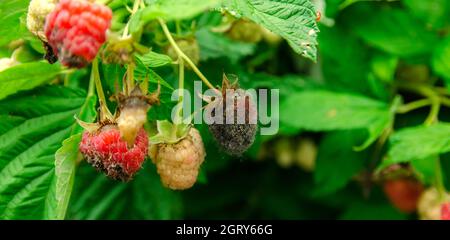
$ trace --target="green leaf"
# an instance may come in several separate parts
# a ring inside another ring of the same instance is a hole
[[[435,156],[431,156],[426,158],[420,159],[413,159],[410,163],[413,168],[422,182],[426,184],[433,184],[435,181],[435,173],[437,162],[438,161],[440,161],[439,157]]]
[[[339,219],[346,220],[384,220],[389,219],[406,220],[407,218],[406,214],[401,213],[390,204],[388,203],[362,201],[352,202]]]
[[[177,20],[188,19],[194,17],[202,12],[218,5],[221,2],[218,0],[155,0],[152,4],[148,5],[143,11],[141,19],[144,21],[152,20],[160,17],[166,20]]]
[[[237,13],[237,15],[248,18],[287,40],[291,47],[298,53],[316,62],[317,54],[317,34],[319,30],[316,23],[316,12],[314,6],[310,0],[224,0],[224,5],[229,11]]]
[[[235,63],[242,58],[249,55],[253,54],[256,46],[253,44],[234,41],[220,34],[211,32],[207,29],[202,29],[196,32],[196,36],[199,46],[201,50],[200,55],[201,60],[205,61],[209,59],[213,59],[221,57],[226,57],[233,63]]]
[[[22,117],[5,115],[0,115],[0,123],[1,121],[0,128],[0,135],[1,135],[18,125],[24,122],[26,119]]]
[[[433,156],[445,153],[450,151],[450,124],[446,123],[439,123],[431,126],[421,126],[406,128],[399,131],[393,134],[390,139],[390,148],[388,154],[388,158],[386,159],[384,164],[391,164],[404,162],[408,162],[419,159],[424,159]]]
[[[434,0],[430,1],[416,0],[403,0],[403,4],[408,8],[413,15],[422,20],[428,25],[431,25],[433,28],[438,29],[443,27],[450,22],[448,17],[450,13],[450,2],[446,0]]]
[[[9,0],[7,1],[0,1],[0,21],[2,25],[0,29],[0,46],[3,46],[7,44],[11,41],[21,38],[26,31],[24,27],[21,26],[21,17],[26,15],[27,8],[30,0]]]
[[[136,56],[145,66],[149,68],[153,68],[171,64],[173,62],[171,58],[168,55],[156,53],[156,52],[151,51],[143,55],[138,55]]]
[[[0,134],[0,219],[39,219],[50,218],[56,212],[53,198],[55,191],[54,185],[55,179],[55,152],[60,148],[62,141],[69,136],[74,120],[73,116],[78,112],[81,105],[79,100],[85,97],[82,91],[53,86],[47,86],[12,96],[0,102],[1,107],[13,103],[18,103],[15,107],[4,110],[9,112],[14,120],[10,122],[7,130]],[[70,99],[79,105],[64,101]],[[31,107],[35,110],[30,111]]]
[[[78,149],[81,138],[83,129],[76,121],[72,126],[71,136],[64,141],[61,147],[55,152],[55,177],[51,187],[54,189],[52,197],[48,202],[53,203],[51,211],[48,213],[47,217],[51,219],[58,219],[63,220],[65,217],[73,187],[77,162],[81,157]],[[78,114],[78,119],[88,122],[94,122],[96,115],[96,109],[97,97],[94,93],[94,80],[91,78],[90,85],[90,91]]]
[[[178,193],[163,187],[157,174],[154,165],[147,161],[144,165],[143,169],[137,174],[133,180],[127,183],[123,183],[111,180],[102,174],[98,174],[89,164],[82,164],[77,172],[77,180],[75,183],[73,197],[69,206],[68,219],[134,219],[138,220],[147,219],[176,219],[180,217],[181,199]]]
[[[390,83],[394,80],[394,76],[397,68],[398,62],[398,57],[393,56],[385,54],[377,54],[372,58],[371,63],[371,69],[373,73],[376,77],[384,82]]]
[[[323,90],[312,90],[310,91],[298,92],[291,95],[280,106],[280,120],[298,128],[314,131],[344,130],[347,129],[367,129],[377,125],[381,125],[386,122],[386,119],[390,118],[390,113],[388,105],[382,102],[354,94],[339,93]]]
[[[396,9],[383,9],[379,10],[373,9],[377,11],[368,13],[352,25],[355,31],[363,40],[377,48],[391,54],[402,57],[407,57],[417,55],[428,54],[433,50],[438,40],[437,36],[433,32],[429,31],[414,18],[404,11]]]
[[[55,199],[56,207],[51,211],[54,211],[56,215],[48,217],[51,219],[58,219],[63,220],[65,216],[68,205],[74,181],[75,172],[76,168],[76,161],[81,157],[78,149],[79,143],[81,140],[82,133],[77,134],[73,135],[64,141],[61,148],[58,149],[55,154],[55,175],[56,179],[55,184]]]
[[[432,59],[432,66],[434,70],[439,76],[443,77],[446,82],[447,87],[450,91],[450,60],[449,62],[450,56],[450,36],[449,36],[439,44],[434,51],[434,53]]]
[[[170,90],[173,90],[173,87],[154,71],[148,67],[142,62],[140,58],[136,58],[136,66],[135,73],[136,77],[143,80],[148,76],[149,82],[158,84],[158,83]]]
[[[362,41],[344,27],[338,23],[332,28],[320,25],[320,29],[321,33],[318,39],[320,48],[321,60],[321,64],[323,71],[324,78],[327,84],[336,88],[367,94],[371,94],[371,89],[369,85],[368,77],[370,70],[370,59],[367,48]]]
[[[0,91],[0,100],[21,90],[28,90],[47,82],[51,80],[57,76],[61,71],[61,67],[57,64],[53,65],[43,62],[33,62],[22,64],[12,67],[0,72],[0,84],[2,87],[2,91]]]
[[[324,195],[332,193],[345,187],[347,184],[356,173],[361,170],[364,165],[367,155],[365,152],[355,152],[352,147],[359,143],[364,135],[357,131],[343,131],[339,132],[335,132],[327,134],[320,144],[314,175],[314,179],[318,187],[315,194]]]

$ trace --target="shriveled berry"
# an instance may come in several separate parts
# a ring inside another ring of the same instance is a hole
[[[245,152],[253,143],[256,135],[257,129],[256,118],[257,120],[257,110],[256,105],[249,94],[242,89],[237,89],[233,87],[228,87],[228,80],[224,79],[225,83],[222,88],[222,95],[209,104],[206,109],[211,112],[211,120],[215,119],[213,123],[208,125],[209,130],[222,149],[229,154],[238,156]],[[220,117],[220,112],[222,112],[222,117]]]
[[[195,184],[199,171],[199,169],[205,158],[205,151],[202,139],[198,130],[191,128],[188,134],[185,138],[174,144],[161,143],[151,146],[149,151],[151,159],[156,165],[158,173],[164,186],[174,190],[182,190],[190,188]]]
[[[148,137],[146,132],[142,127],[140,130],[132,147],[128,147],[128,143],[121,138],[119,128],[115,125],[107,125],[94,132],[85,131],[82,138],[79,149],[86,159],[92,165],[98,170],[103,172],[112,179],[124,181],[129,181],[141,167],[147,154],[148,148]]]
[[[403,212],[408,213],[414,212],[417,208],[418,200],[420,196],[423,191],[423,187],[422,184],[415,180],[409,179],[398,179],[394,180],[389,180],[384,183],[384,191],[386,195],[392,204],[398,209]]]
[[[61,0],[52,12],[46,17],[45,32],[49,45],[52,47],[54,53],[64,66],[80,68],[83,67],[94,59],[99,49],[106,39],[106,32],[111,25],[112,11],[108,7],[85,0]]]

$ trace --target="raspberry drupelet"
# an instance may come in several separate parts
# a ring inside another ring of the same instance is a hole
[[[82,138],[79,149],[86,159],[92,165],[98,170],[103,172],[111,178],[116,180],[127,181],[131,180],[134,175],[141,167],[147,154],[148,148],[148,137],[146,131],[142,128],[137,135],[133,147],[128,147],[127,142],[121,138],[119,128],[115,125],[107,125],[94,132],[85,131]]]
[[[46,17],[45,34],[50,45],[54,53],[63,65],[70,67],[82,68],[94,59],[101,46],[106,41],[106,32],[109,28],[111,24],[112,12],[108,7],[85,0],[61,0],[56,6],[54,10]]]

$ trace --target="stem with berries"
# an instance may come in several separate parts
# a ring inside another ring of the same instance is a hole
[[[192,61],[179,47],[173,38],[164,20],[160,18],[158,20],[164,33],[166,37],[169,41],[172,47],[173,47],[179,58],[185,61],[187,65],[189,65],[192,69],[203,82],[211,89],[219,91],[208,81],[208,80]]]

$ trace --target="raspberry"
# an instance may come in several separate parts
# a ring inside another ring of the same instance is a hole
[[[130,149],[127,145],[127,142],[121,139],[120,132],[116,125],[106,125],[94,132],[85,131],[80,144],[80,151],[91,165],[92,165],[98,170],[103,172],[110,177],[116,180],[129,181],[141,167],[145,159],[148,148],[148,139],[147,134],[143,128],[141,128],[137,135],[134,145]]]
[[[106,30],[110,27],[112,15],[112,11],[108,7],[84,0],[61,0],[52,12],[46,17],[45,32],[49,45],[52,47],[54,53],[64,66],[82,68],[94,59],[99,49],[106,39]]]
[[[186,56],[190,58],[195,65],[199,65],[198,64],[200,60],[200,49],[198,43],[196,39],[179,39],[181,40],[176,40],[176,42],[181,51],[186,54]],[[167,50],[167,55],[171,57],[174,61],[178,60],[178,56],[176,52],[172,46],[170,45]],[[188,65],[185,65],[188,69],[192,68]]]
[[[239,19],[233,23],[232,27],[228,30],[227,35],[232,39],[238,41],[246,42],[251,43],[255,43],[260,42],[263,37],[263,32],[261,27],[257,24],[251,21],[244,19]]]
[[[193,186],[196,182],[200,167],[204,160],[205,156],[205,151],[202,139],[198,130],[191,128],[188,134],[185,138],[174,144],[161,143],[156,145],[152,145],[150,148],[149,154],[152,160],[156,165],[158,173],[164,186],[174,190],[180,190],[187,189]]]
[[[450,198],[450,194],[445,194],[444,196],[440,196],[436,188],[430,188],[426,190],[425,190],[421,196],[419,200],[418,207],[418,212],[420,219],[425,220],[439,220],[442,218],[441,213],[443,200],[446,199]]]
[[[450,203],[444,203],[443,205],[442,203],[441,210],[441,220],[450,220]]]
[[[297,144],[297,148],[295,154],[295,158],[297,165],[307,172],[311,172],[314,171],[318,152],[317,146],[313,140],[308,138],[302,138]]]
[[[423,187],[420,183],[415,180],[407,179],[397,179],[395,180],[389,180],[384,183],[384,191],[386,195],[393,205],[398,209],[403,212],[408,213],[414,212],[416,210],[419,197],[423,191]]]
[[[257,114],[256,104],[252,100],[250,95],[246,93],[243,89],[239,89],[234,86],[230,86],[227,78],[225,76],[222,88],[222,96],[217,97],[212,103],[207,106],[207,110],[211,112],[212,118],[216,118],[216,109],[223,109],[222,122],[209,124],[208,128],[218,144],[229,154],[238,156],[245,152],[253,143],[256,135],[257,128],[256,121],[251,120],[256,120]],[[240,110],[244,111],[245,119],[239,119],[238,113]],[[238,109],[239,102],[244,102],[244,109]],[[233,116],[232,123],[227,123],[227,117]],[[227,102],[234,103],[227,105]]]
[[[49,13],[53,11],[58,0],[31,0],[31,1],[28,7],[27,18],[27,27],[30,32],[44,41],[47,41],[44,30],[45,23],[46,17]]]

